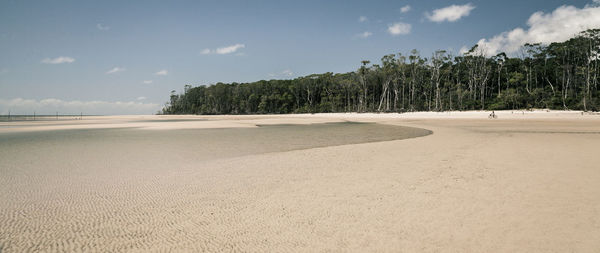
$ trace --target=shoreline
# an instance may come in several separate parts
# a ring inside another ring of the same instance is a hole
[[[106,116],[87,116],[80,120],[54,120],[0,122],[0,133],[24,131],[41,131],[71,129],[124,128],[136,128],[153,130],[182,129],[190,129],[256,127],[260,125],[281,124],[307,124],[352,121],[378,122],[388,120],[402,120],[406,121],[415,120],[487,120],[494,121],[517,120],[555,120],[600,121],[600,114],[587,113],[580,111],[567,111],[536,110],[532,111],[494,111],[498,118],[494,119],[487,118],[492,111],[464,111],[430,112],[384,113],[328,113],[306,114],[240,115],[128,115]]]

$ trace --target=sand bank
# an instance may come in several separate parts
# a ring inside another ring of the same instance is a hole
[[[121,152],[108,139],[54,146],[49,143],[42,149],[24,145],[10,146],[0,143],[4,157],[0,162],[3,172],[0,178],[0,244],[1,252],[45,251],[88,251],[96,249],[111,251],[302,251],[517,252],[597,252],[600,248],[600,157],[596,154],[600,141],[600,117],[574,112],[498,113],[498,120],[487,119],[487,112],[470,112],[445,115],[433,113],[398,114],[338,114],[251,116],[148,116],[132,121],[132,116],[85,119],[91,122],[35,126],[0,127],[0,131],[9,135],[54,129],[107,128],[135,127],[143,130],[240,127],[254,127],[264,124],[343,122],[348,120],[431,129],[434,133],[425,137],[303,149],[228,157],[203,156],[192,151],[140,140],[142,152]],[[51,148],[70,155],[51,159],[40,152]],[[207,119],[196,121],[172,121],[148,122],[159,119]],[[93,144],[85,153],[81,150],[85,143]]]

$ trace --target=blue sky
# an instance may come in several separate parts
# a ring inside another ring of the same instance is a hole
[[[544,26],[573,22],[579,26],[566,32],[574,33],[583,26],[596,26],[598,2],[541,0],[525,1],[252,1],[21,1],[1,0],[0,5],[0,113],[5,115],[10,110],[14,113],[53,113],[59,111],[66,113],[125,114],[154,113],[166,101],[171,90],[181,91],[185,84],[199,85],[220,82],[243,82],[277,78],[292,78],[313,73],[354,71],[364,58],[376,63],[383,55],[398,52],[407,53],[414,47],[427,57],[436,49],[445,49],[458,53],[461,48],[473,45],[486,38],[492,48],[510,48],[502,34],[520,27],[527,33],[520,39],[547,42],[565,37],[565,29],[558,29],[552,38],[541,37],[534,30],[546,31]],[[535,12],[542,12],[540,21],[528,22]],[[573,16],[565,18],[552,12],[560,12]]]

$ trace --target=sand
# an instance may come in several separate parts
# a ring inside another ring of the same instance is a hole
[[[285,251],[479,252],[598,252],[600,248],[600,116],[574,112],[540,111],[532,112],[502,111],[494,121],[486,117],[490,112],[385,114],[338,114],[239,116],[149,116],[85,117],[80,121],[40,122],[1,122],[0,130],[0,252],[42,251],[138,251],[225,251],[280,252]],[[185,131],[219,131],[223,128],[253,129],[260,125],[328,123],[348,121],[370,122],[432,130],[433,134],[415,138],[383,139],[354,139],[354,144],[315,145],[307,138],[295,149],[286,144],[265,149],[254,148],[264,140],[271,142],[264,133],[248,132],[232,139],[247,148],[211,151],[191,140],[184,139]],[[79,134],[56,134],[57,129]],[[120,143],[114,133],[123,134]]]

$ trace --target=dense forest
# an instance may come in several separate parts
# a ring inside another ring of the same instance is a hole
[[[393,54],[383,56],[380,64],[372,64],[368,61],[363,61],[358,71],[340,74],[327,73],[310,75],[290,80],[265,80],[249,83],[219,83],[211,85],[194,87],[186,84],[183,95],[171,92],[170,100],[162,110],[162,114],[237,114],[351,112],[395,112],[420,111],[477,110],[525,109],[538,108],[596,111],[600,108],[600,92],[598,88],[600,69],[600,29],[586,30],[568,41],[548,45],[534,44],[525,44],[515,57],[509,57],[504,53],[489,57],[483,49],[475,46],[462,55],[455,56],[445,51],[435,51],[430,58],[422,57],[417,50],[412,50],[409,55]]]

